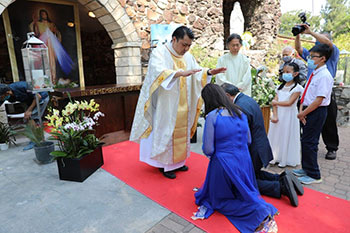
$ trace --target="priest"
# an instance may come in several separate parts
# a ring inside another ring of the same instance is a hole
[[[211,80],[211,76],[220,73],[225,72],[226,68],[204,69],[199,66],[193,56],[188,52],[194,38],[193,32],[188,28],[184,26],[180,26],[173,32],[171,41],[164,44],[159,43],[157,47],[153,50],[149,60],[148,69],[140,94],[133,122],[130,138],[130,141],[140,142],[140,161],[144,162],[154,167],[158,167],[165,177],[172,179],[176,178],[175,171],[187,171],[188,167],[185,165],[186,159],[190,154],[190,139],[195,132],[200,111],[202,105],[202,101],[200,97],[202,88]]]

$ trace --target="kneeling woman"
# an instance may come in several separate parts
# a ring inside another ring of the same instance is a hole
[[[202,91],[202,95],[205,105],[205,111],[206,119],[203,136],[203,151],[210,159],[205,181],[201,188],[195,193],[196,203],[199,207],[197,213],[191,218],[207,218],[216,210],[225,215],[234,226],[241,232],[277,232],[277,226],[273,217],[277,213],[277,209],[272,205],[264,201],[260,195],[258,190],[251,159],[248,148],[248,143],[250,140],[250,135],[247,118],[239,109],[239,107],[234,104],[226,97],[225,93],[221,87],[215,84],[207,84]]]

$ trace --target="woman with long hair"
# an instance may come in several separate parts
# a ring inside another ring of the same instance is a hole
[[[195,194],[196,204],[199,206],[198,211],[194,214],[193,219],[202,219],[207,218],[216,210],[225,215],[240,232],[277,232],[277,226],[273,217],[277,212],[276,208],[262,199],[257,188],[253,167],[249,152],[248,145],[250,141],[250,135],[248,123],[246,115],[240,111],[239,107],[232,103],[221,87],[215,84],[207,84],[203,89],[201,94],[205,104],[205,111],[206,119],[203,136],[203,152],[210,160],[205,181],[201,188]]]

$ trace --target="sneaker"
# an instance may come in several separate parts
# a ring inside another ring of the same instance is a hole
[[[35,143],[30,141],[27,146],[26,145],[23,149],[23,151],[27,151],[28,150],[33,149],[33,148],[35,144]]]
[[[299,177],[305,176],[308,174],[302,169],[293,169],[292,172],[293,174]]]
[[[302,176],[304,177],[299,177],[298,180],[302,183],[307,185],[310,184],[314,184],[321,183],[322,181],[321,177],[320,179],[315,179],[308,176]]]
[[[327,160],[335,160],[336,158],[336,151],[328,151],[325,157]]]

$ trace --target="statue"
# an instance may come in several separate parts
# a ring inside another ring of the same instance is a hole
[[[230,34],[235,33],[240,35],[241,37],[244,31],[244,19],[240,4],[237,0],[234,4],[234,7],[231,13],[230,18]]]

